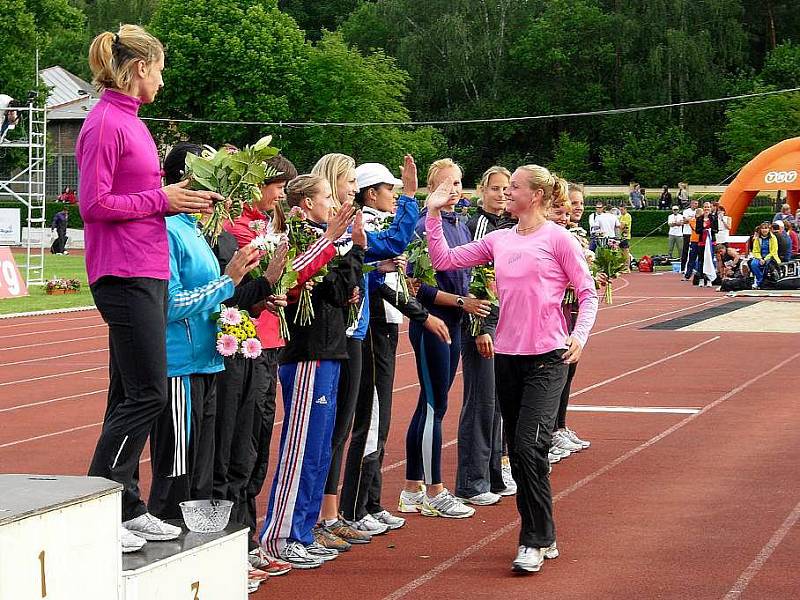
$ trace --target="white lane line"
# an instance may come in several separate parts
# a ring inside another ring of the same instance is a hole
[[[679,309],[666,312],[650,317],[629,322],[624,323],[591,333],[590,337],[625,327],[646,322],[676,313],[698,308],[712,303],[721,301],[727,299],[723,297],[724,298],[715,298],[709,301]]]
[[[738,600],[751,581],[761,570],[777,547],[782,541],[787,534],[800,518],[800,503],[798,503],[784,521],[750,564],[741,574],[734,585],[723,598],[723,600]]]
[[[100,370],[108,369],[108,365],[104,365],[104,366],[72,371],[37,377],[23,379],[0,383],[0,387],[5,386],[42,380],[83,373],[92,372]]]
[[[95,390],[67,396],[20,405],[4,408],[0,408],[0,413],[10,412],[15,410],[34,407],[60,401],[74,399],[103,393],[107,393],[107,388],[102,388],[104,389]]]
[[[745,389],[800,357],[800,353],[797,353],[733,389],[706,406],[699,412],[689,416],[666,430],[607,464],[559,493],[552,498],[554,503],[577,491],[614,468],[652,446],[668,436],[684,427],[709,411]],[[516,529],[520,523],[520,519],[516,518],[502,527],[415,579],[386,596],[383,600],[398,600],[406,596],[453,566],[461,562],[491,543]]]
[[[695,414],[700,412],[701,408],[667,407],[644,407],[622,406],[574,405],[568,405],[567,411],[583,412],[606,413],[633,413],[656,414]]]
[[[650,299],[649,297],[642,297],[642,298],[623,303],[617,304],[608,305],[604,307],[598,309],[598,312],[604,310],[623,307],[623,306],[627,306],[633,304],[639,303],[644,301]]]
[[[715,336],[682,351],[668,356],[653,362],[615,376],[571,393],[570,398],[580,395],[607,384],[648,369],[673,359],[680,357],[704,346],[721,338],[721,336]]]
[[[77,338],[71,338],[69,341],[61,340],[46,342],[39,342],[32,344],[8,347],[0,347],[0,352],[5,351],[24,349],[59,344],[63,345],[67,343],[72,343],[80,341],[99,339],[107,339],[107,336],[101,335],[103,336],[93,336]]]
[[[38,440],[60,435],[95,427],[101,426],[103,422],[101,422],[75,427],[68,429],[32,437],[2,444],[0,444],[0,449]]]
[[[16,337],[28,337],[32,335],[46,335],[51,336],[58,333],[73,331],[83,331],[87,329],[98,328],[104,328],[108,326],[104,323],[96,325],[88,325],[80,327],[59,329],[55,329],[14,334],[3,334],[3,338],[6,339]],[[64,343],[70,342],[72,340],[66,339]]]
[[[96,306],[86,306],[82,307],[77,307],[69,309],[59,309],[6,314],[0,315],[0,320],[9,319],[35,317],[58,314],[62,314],[78,312],[83,312],[89,310],[95,310]],[[25,323],[18,323],[7,325],[6,324],[0,325],[0,328],[23,326],[29,325],[33,323],[51,323],[65,321],[71,321],[95,318],[100,318],[99,313],[92,316],[52,320],[34,321],[29,321]]]
[[[5,367],[38,362],[45,361],[57,361],[67,357],[84,355],[105,352],[109,350],[106,348],[101,348],[99,349],[62,354],[55,356],[50,356],[5,363],[0,363],[0,367]]]

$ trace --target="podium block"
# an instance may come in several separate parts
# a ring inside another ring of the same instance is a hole
[[[121,485],[102,478],[85,477],[0,474],[0,600],[76,600],[112,600],[117,598],[121,565],[119,524],[121,520]]]
[[[159,598],[174,600],[243,600],[247,598],[247,527],[231,524],[222,532],[210,534],[195,533],[185,530],[177,540],[162,542],[148,542],[141,551],[123,555],[120,600],[151,600]]]

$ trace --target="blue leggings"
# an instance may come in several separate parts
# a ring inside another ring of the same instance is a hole
[[[767,261],[762,265],[758,258],[752,258],[749,263],[749,267],[755,279],[757,286],[761,287],[765,276],[768,271],[769,265],[771,259]]]
[[[454,379],[460,356],[461,323],[447,323],[452,343],[448,345],[425,329],[423,325],[413,322],[409,326],[409,337],[415,353],[420,389],[418,404],[408,428],[406,440],[407,463],[406,478],[411,481],[423,481],[427,484],[437,484],[442,483],[441,471],[442,421],[447,410],[448,393]]]

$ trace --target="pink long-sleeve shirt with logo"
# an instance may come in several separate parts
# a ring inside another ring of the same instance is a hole
[[[150,132],[138,116],[140,100],[113,90],[106,90],[100,100],[87,116],[76,143],[76,158],[80,174],[79,193],[79,209],[84,222],[86,264],[89,284],[106,275],[125,277],[145,277],[169,280],[169,254],[165,218],[168,208],[167,196],[161,188],[161,174],[158,152]]]
[[[529,235],[518,235],[516,228],[495,230],[480,240],[450,249],[443,237],[441,219],[430,216],[425,220],[430,254],[434,267],[438,270],[465,268],[493,262],[501,308],[494,342],[496,353],[515,355],[537,355],[564,348],[569,335],[565,318],[561,306],[567,285],[571,283],[576,292],[579,303],[578,319],[571,336],[585,346],[596,317],[598,298],[595,285],[578,241],[565,229],[549,221]]]

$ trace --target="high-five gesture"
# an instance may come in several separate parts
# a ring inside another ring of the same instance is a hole
[[[347,202],[340,207],[333,218],[329,220],[327,229],[324,235],[329,241],[333,242],[340,238],[346,231],[356,210],[351,202]]]
[[[363,215],[361,211],[357,211],[356,214],[352,231],[352,241],[354,245],[358,245],[365,249],[367,246],[366,236],[363,224]]]
[[[451,203],[451,197],[455,192],[452,182],[443,182],[433,192],[428,195],[426,203],[429,213],[433,216],[438,216],[441,209]]]
[[[400,168],[403,185],[403,194],[410,197],[414,197],[418,189],[418,177],[417,168],[413,156],[406,154],[404,158],[404,164]]]

